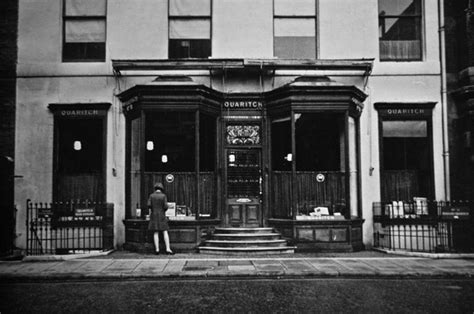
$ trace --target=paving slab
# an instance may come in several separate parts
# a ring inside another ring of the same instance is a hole
[[[231,266],[248,265],[253,265],[251,261],[249,260],[220,260],[218,262],[220,266]]]
[[[99,273],[108,266],[114,262],[111,260],[87,260],[85,263],[80,266],[74,271],[88,274],[86,273]]]
[[[297,261],[291,260],[284,260],[286,261],[282,261],[283,266],[285,267],[287,271],[292,273],[307,272],[314,272],[316,269],[308,262],[304,260]]]
[[[69,261],[60,263],[59,264],[52,267],[50,267],[44,270],[44,272],[55,273],[65,273],[74,272],[82,266],[86,264],[88,262],[84,261],[74,260],[73,261]]]
[[[251,265],[231,265],[227,266],[228,270],[232,272],[255,272],[256,270],[255,266]]]
[[[131,260],[133,261],[127,260],[116,260],[108,266],[101,271],[101,272],[110,273],[120,273],[133,272],[140,262],[139,261]]]
[[[173,274],[179,274],[179,272],[181,272],[183,268],[186,263],[186,260],[168,260],[168,261],[163,271],[163,273]]]
[[[163,271],[168,262],[167,260],[145,260],[140,262],[134,270],[133,272],[137,274],[147,275],[151,275],[158,274]]]
[[[340,274],[343,275],[347,274],[354,275],[373,275],[377,273],[377,269],[370,265],[365,263],[361,260],[342,259],[334,261],[343,266],[340,270]]]

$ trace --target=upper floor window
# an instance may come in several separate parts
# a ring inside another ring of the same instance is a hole
[[[211,56],[211,0],[169,0],[169,58],[206,58]]]
[[[380,61],[418,61],[422,59],[422,7],[421,0],[378,0],[379,18],[379,35]]]
[[[316,58],[316,9],[315,0],[274,0],[274,57],[293,59],[312,59]]]
[[[105,62],[106,23],[106,0],[64,0],[63,15],[63,48],[62,57],[64,62]]]

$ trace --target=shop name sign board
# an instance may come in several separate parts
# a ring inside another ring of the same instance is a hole
[[[249,101],[243,100],[239,100],[241,101],[227,101],[223,102],[223,108],[229,110],[259,110],[263,108],[263,105],[261,101],[252,101],[254,100]]]
[[[384,109],[380,110],[380,114],[384,116],[393,117],[423,117],[430,116],[432,112],[432,110],[431,109],[419,108],[386,108],[388,109]]]
[[[106,111],[94,109],[78,109],[76,110],[61,110],[60,113],[61,116],[77,117],[78,116],[97,116],[104,115]]]

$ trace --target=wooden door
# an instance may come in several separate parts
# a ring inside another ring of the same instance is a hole
[[[262,189],[261,148],[241,148],[237,149],[226,149],[226,171],[227,175],[226,182],[227,199],[226,224],[235,227],[258,227],[262,225]]]

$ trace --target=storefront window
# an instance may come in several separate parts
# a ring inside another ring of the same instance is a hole
[[[130,187],[131,215],[136,216],[135,208],[141,208],[140,212],[146,215],[147,211],[146,205],[148,196],[153,191],[153,187],[156,182],[163,183],[171,209],[168,213],[171,219],[195,219],[198,215],[208,217],[215,215],[216,183],[215,165],[216,161],[216,117],[194,111],[181,112],[161,111],[150,111],[143,114],[144,119],[140,118],[130,121]]]
[[[180,113],[172,112],[161,112],[159,113],[146,113],[145,137],[146,139],[145,164],[145,171],[195,171],[195,114],[191,112]]]
[[[103,164],[103,152],[104,147],[103,134],[103,123],[102,119],[56,119],[56,147],[55,168],[55,184],[54,199],[57,201],[65,201],[73,199],[86,199],[96,201],[103,200],[104,195]]]
[[[297,210],[298,214],[309,215],[318,208],[324,208],[323,211],[329,215],[343,215],[346,209],[345,169],[344,146],[344,115],[329,113],[297,113],[293,116],[295,121],[296,173],[296,190]]]
[[[431,197],[432,183],[431,173],[430,150],[430,144],[428,128],[428,122],[425,120],[393,120],[389,121],[382,121],[382,135],[383,139],[382,146],[382,160],[383,164],[382,175],[382,200],[402,200],[404,201],[413,200],[413,197]]]
[[[271,198],[274,216],[278,218],[284,218],[291,217],[291,202],[292,198],[291,194],[292,178],[292,162],[293,158],[291,140],[291,118],[289,114],[288,115],[278,116],[271,119],[271,153],[272,175]]]

